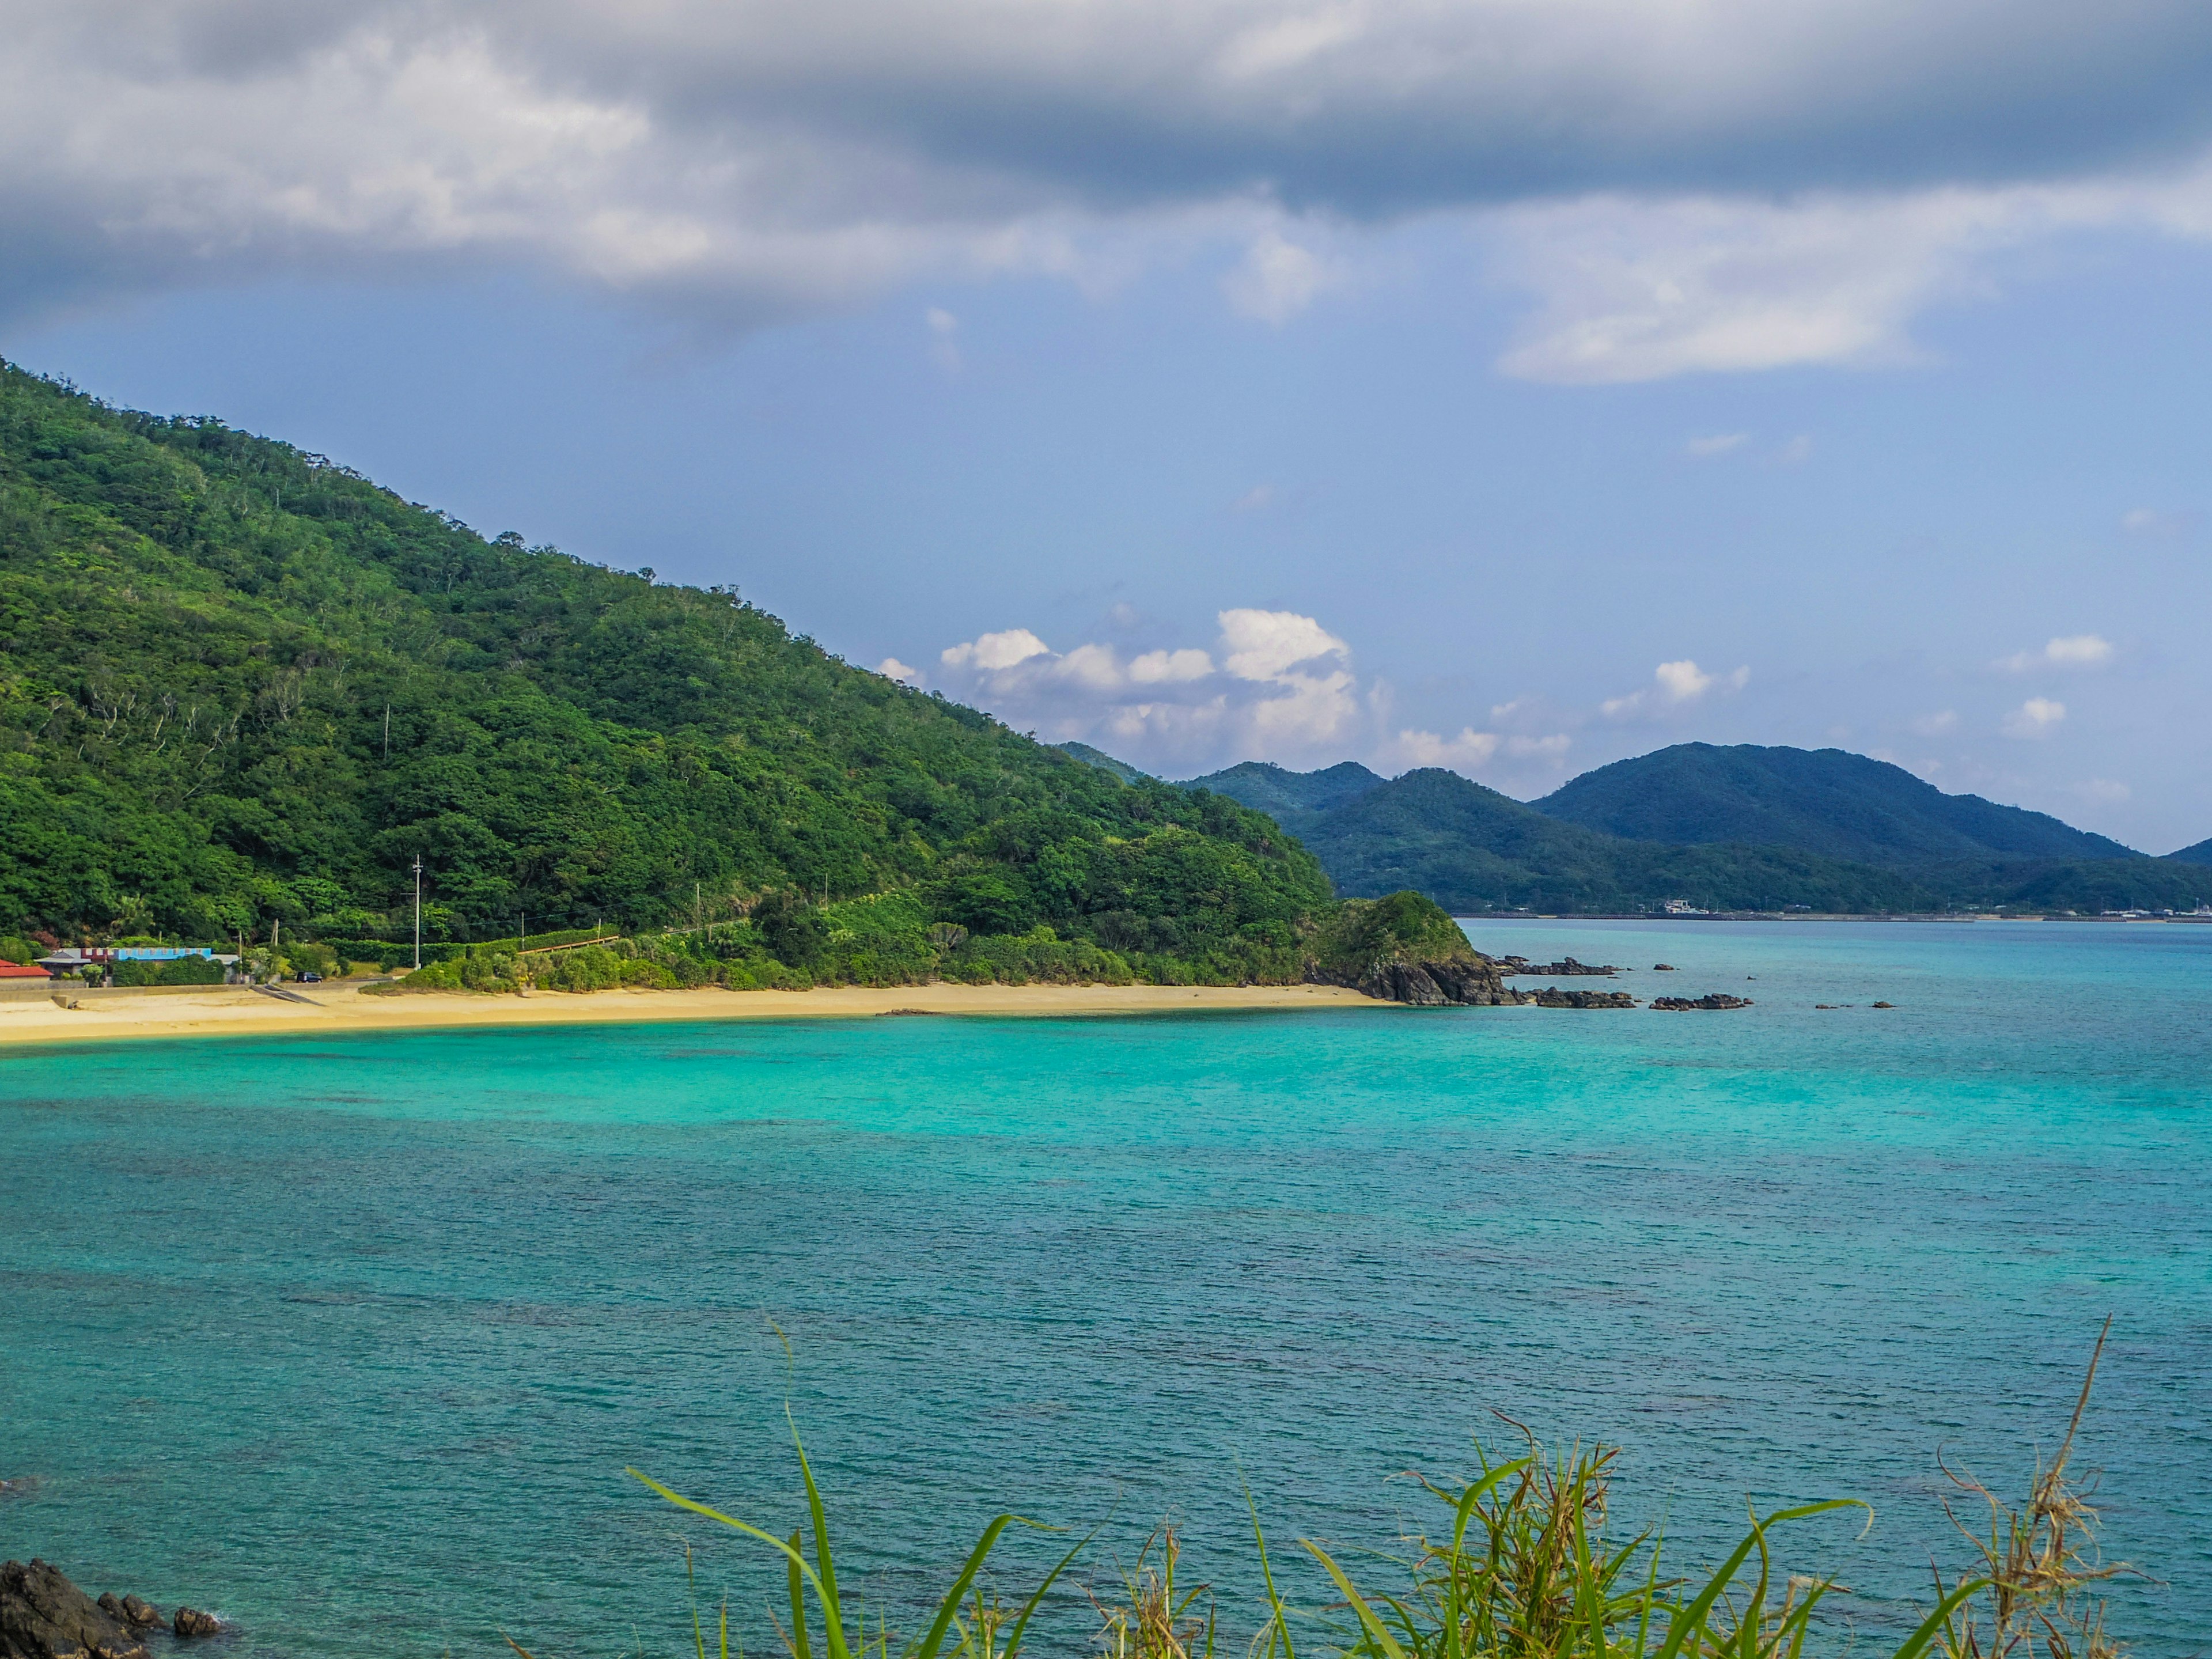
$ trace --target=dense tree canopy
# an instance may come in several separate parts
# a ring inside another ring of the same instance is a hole
[[[631,930],[763,912],[802,951],[805,909],[876,893],[906,895],[908,915],[988,938],[1047,932],[1134,957],[1209,962],[1218,973],[1280,949],[1330,889],[1316,862],[1271,821],[1224,798],[1114,778],[960,707],[845,665],[729,590],[687,588],[589,564],[509,533],[491,539],[320,458],[203,419],[166,419],[109,409],[70,388],[0,365],[0,926],[70,939],[124,930],[207,938],[266,933],[369,939],[398,933],[421,857],[433,937],[477,939],[605,921]]]

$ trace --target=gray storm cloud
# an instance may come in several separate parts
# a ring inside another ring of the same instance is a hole
[[[0,3],[0,232],[9,246],[0,300],[17,317],[117,290],[312,269],[522,261],[671,307],[744,323],[859,300],[914,276],[1123,268],[1158,246],[1219,240],[1296,270],[1315,238],[1437,213],[1489,215],[1539,306],[1538,332],[1508,353],[1509,373],[1601,380],[1880,354],[1918,302],[1953,281],[1957,264],[2035,226],[2134,219],[2202,234],[2201,154],[2212,139],[2212,9],[2173,3],[1848,3],[1848,0],[1284,4],[1253,0],[993,0],[609,3],[271,3],[267,0],[98,0],[67,8]],[[1755,250],[1850,240],[1893,212],[1911,229],[1902,252],[1803,276]],[[1325,283],[1273,286],[1241,308],[1279,322]]]

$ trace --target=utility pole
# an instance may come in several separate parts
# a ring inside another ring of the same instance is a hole
[[[414,969],[421,969],[421,897],[422,863],[418,853],[413,866],[415,883],[414,927]]]

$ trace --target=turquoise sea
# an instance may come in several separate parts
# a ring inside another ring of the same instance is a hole
[[[2146,1656],[2202,1650],[2212,1623],[2212,927],[1508,922],[1474,928],[1484,949],[1626,963],[1637,994],[1742,992],[1757,1006],[1735,1013],[1389,1009],[1089,1019],[897,1019],[184,1042],[0,1052],[0,1555],[45,1555],[87,1584],[211,1606],[235,1624],[229,1656],[493,1654],[503,1628],[544,1656],[689,1651],[680,1537],[699,1545],[699,1586],[763,1651],[771,1574],[757,1547],[711,1536],[623,1477],[624,1464],[784,1530],[800,1518],[782,1406],[787,1391],[861,1582],[902,1607],[930,1592],[999,1508],[1089,1528],[1124,1560],[1164,1514],[1183,1523],[1188,1571],[1235,1589],[1252,1578],[1244,1482],[1273,1534],[1384,1548],[1428,1512],[1401,1471],[1463,1474],[1474,1432],[1512,1440],[1493,1413],[1624,1447],[1616,1516],[1662,1522],[1685,1563],[1724,1550],[1750,1504],[1835,1494],[1868,1499],[1876,1520],[1814,1522],[1790,1540],[1794,1565],[1839,1569],[1865,1639],[1895,1628],[1947,1541],[1937,1453],[2014,1490],[2061,1433],[2100,1323],[2116,1320],[2079,1455],[2101,1471],[2106,1549],[2153,1576],[2118,1589],[2118,1627]],[[1054,1646],[1081,1652],[1085,1606],[1073,1591],[1054,1605]],[[1005,1553],[1009,1590],[1054,1546],[1036,1539]]]

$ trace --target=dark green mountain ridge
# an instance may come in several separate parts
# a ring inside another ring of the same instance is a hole
[[[1694,744],[1675,745],[1585,772],[1531,805],[1551,816],[1628,839],[1686,844],[1720,842],[1786,846],[1832,858],[1875,864],[1903,865],[1961,859],[2110,859],[2142,856],[2115,841],[2072,828],[2053,817],[1966,794],[1948,794],[1900,767],[1844,750]]]
[[[1340,892],[1364,896],[1409,885],[1462,915],[1516,909],[1613,914],[1656,911],[1677,900],[1700,909],[1879,913],[2004,908],[2051,911],[2195,908],[2212,890],[2200,866],[2146,856],[2045,816],[1971,797],[1947,796],[1893,766],[1838,751],[1714,748],[1693,744],[1596,770],[1535,804],[1523,804],[1448,772],[1424,769],[1387,781],[1350,763],[1306,775],[1250,762],[1189,782],[1269,812],[1316,853]],[[1559,803],[1593,817],[1654,831],[1633,836],[1547,811]],[[1838,855],[1838,847],[1883,854],[1879,858]],[[1662,841],[1656,831],[1671,826],[1683,838]]]

